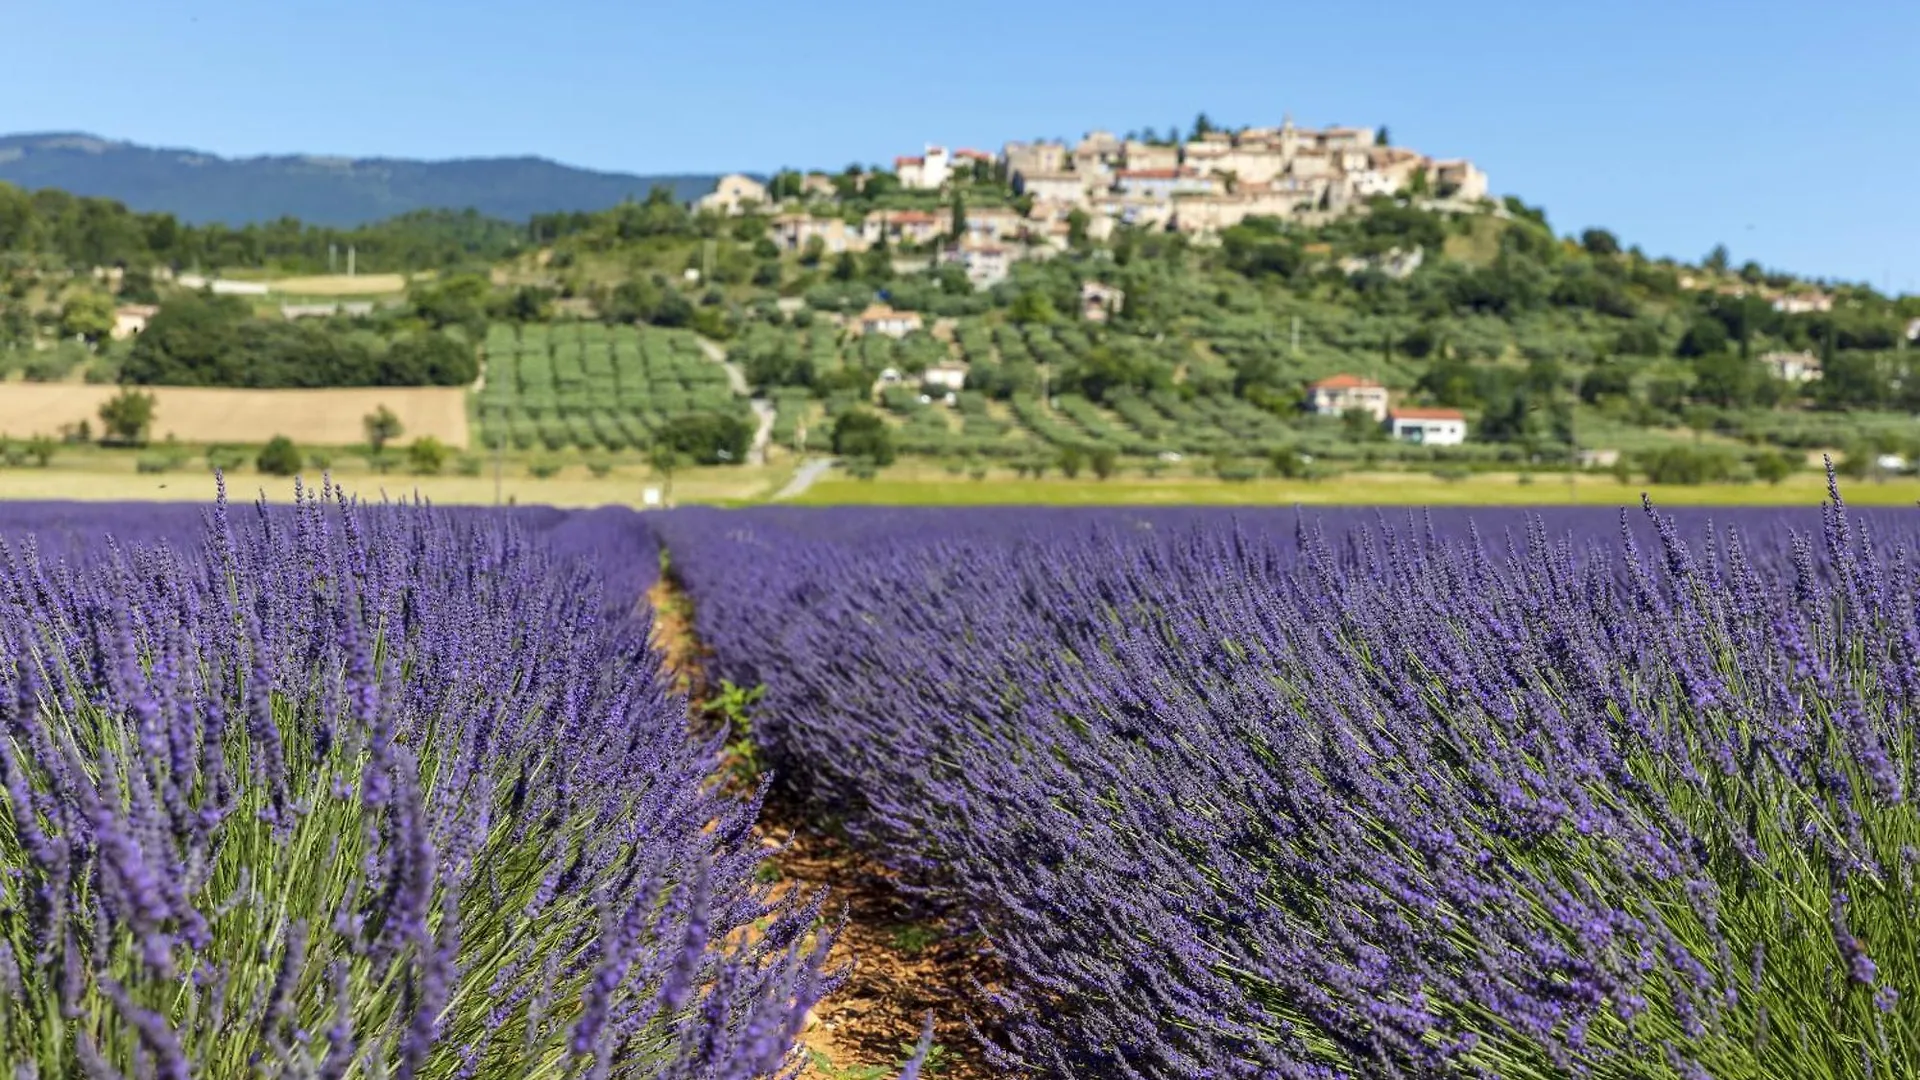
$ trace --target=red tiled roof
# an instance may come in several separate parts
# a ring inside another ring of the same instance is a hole
[[[958,158],[970,158],[985,161],[991,161],[994,159],[993,155],[983,151],[968,148],[964,148],[955,152],[954,156]]]
[[[1346,374],[1340,374],[1310,384],[1310,389],[1322,389],[1335,390],[1369,388],[1381,388],[1381,384],[1375,381]]]
[[[933,223],[938,220],[933,214],[920,211],[907,210],[890,213],[885,219],[891,223],[900,225]]]
[[[1392,410],[1391,415],[1397,419],[1432,420],[1465,420],[1464,414],[1459,410],[1447,408],[1434,408],[1403,407]]]
[[[924,157],[920,156],[896,156],[895,161],[896,167],[911,164],[924,164]]]

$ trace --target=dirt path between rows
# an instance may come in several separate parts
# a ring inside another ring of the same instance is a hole
[[[845,985],[815,1009],[800,1039],[810,1058],[799,1080],[892,1080],[920,1035],[927,1013],[934,1013],[936,1053],[921,1076],[955,1080],[985,1080],[1000,1075],[984,1066],[967,1018],[979,996],[976,985],[992,981],[980,939],[954,935],[937,921],[919,917],[894,885],[892,875],[872,860],[813,826],[792,800],[775,793],[762,811],[759,833],[769,846],[786,845],[772,860],[780,872],[779,887],[810,893],[826,889],[828,919],[846,913],[847,923],[831,951],[830,964],[851,967]],[[689,600],[664,576],[647,595],[654,612],[654,643],[693,711],[700,712],[716,690],[705,682],[701,646],[693,634]]]

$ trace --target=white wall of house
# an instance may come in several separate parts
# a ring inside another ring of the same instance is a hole
[[[1427,445],[1449,446],[1463,444],[1466,436],[1466,424],[1464,419],[1445,419],[1413,418],[1394,416],[1391,420],[1391,433],[1395,439]]]

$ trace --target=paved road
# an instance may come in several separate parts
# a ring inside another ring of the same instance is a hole
[[[749,402],[758,420],[758,425],[750,451],[747,464],[764,465],[775,419],[776,411],[770,400],[756,398]],[[714,342],[701,338],[697,340],[703,352],[710,360],[721,365],[726,372],[732,392],[742,397],[750,395],[750,388],[743,372],[737,364],[730,362],[724,349]]]
[[[789,481],[770,498],[774,501],[793,499],[804,493],[810,486],[830,469],[834,463],[832,458],[815,458],[804,462]]]

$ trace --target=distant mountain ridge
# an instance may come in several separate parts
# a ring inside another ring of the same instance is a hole
[[[28,189],[58,188],[75,194],[111,198],[139,211],[168,212],[189,223],[239,225],[290,216],[312,224],[347,227],[422,209],[476,210],[485,215],[521,223],[536,213],[600,210],[630,198],[642,198],[656,185],[668,186],[683,201],[711,192],[717,176],[696,174],[646,176],[581,169],[534,156],[433,161],[305,155],[230,158],[188,149],[157,148],[80,133],[0,135],[0,181]]]

